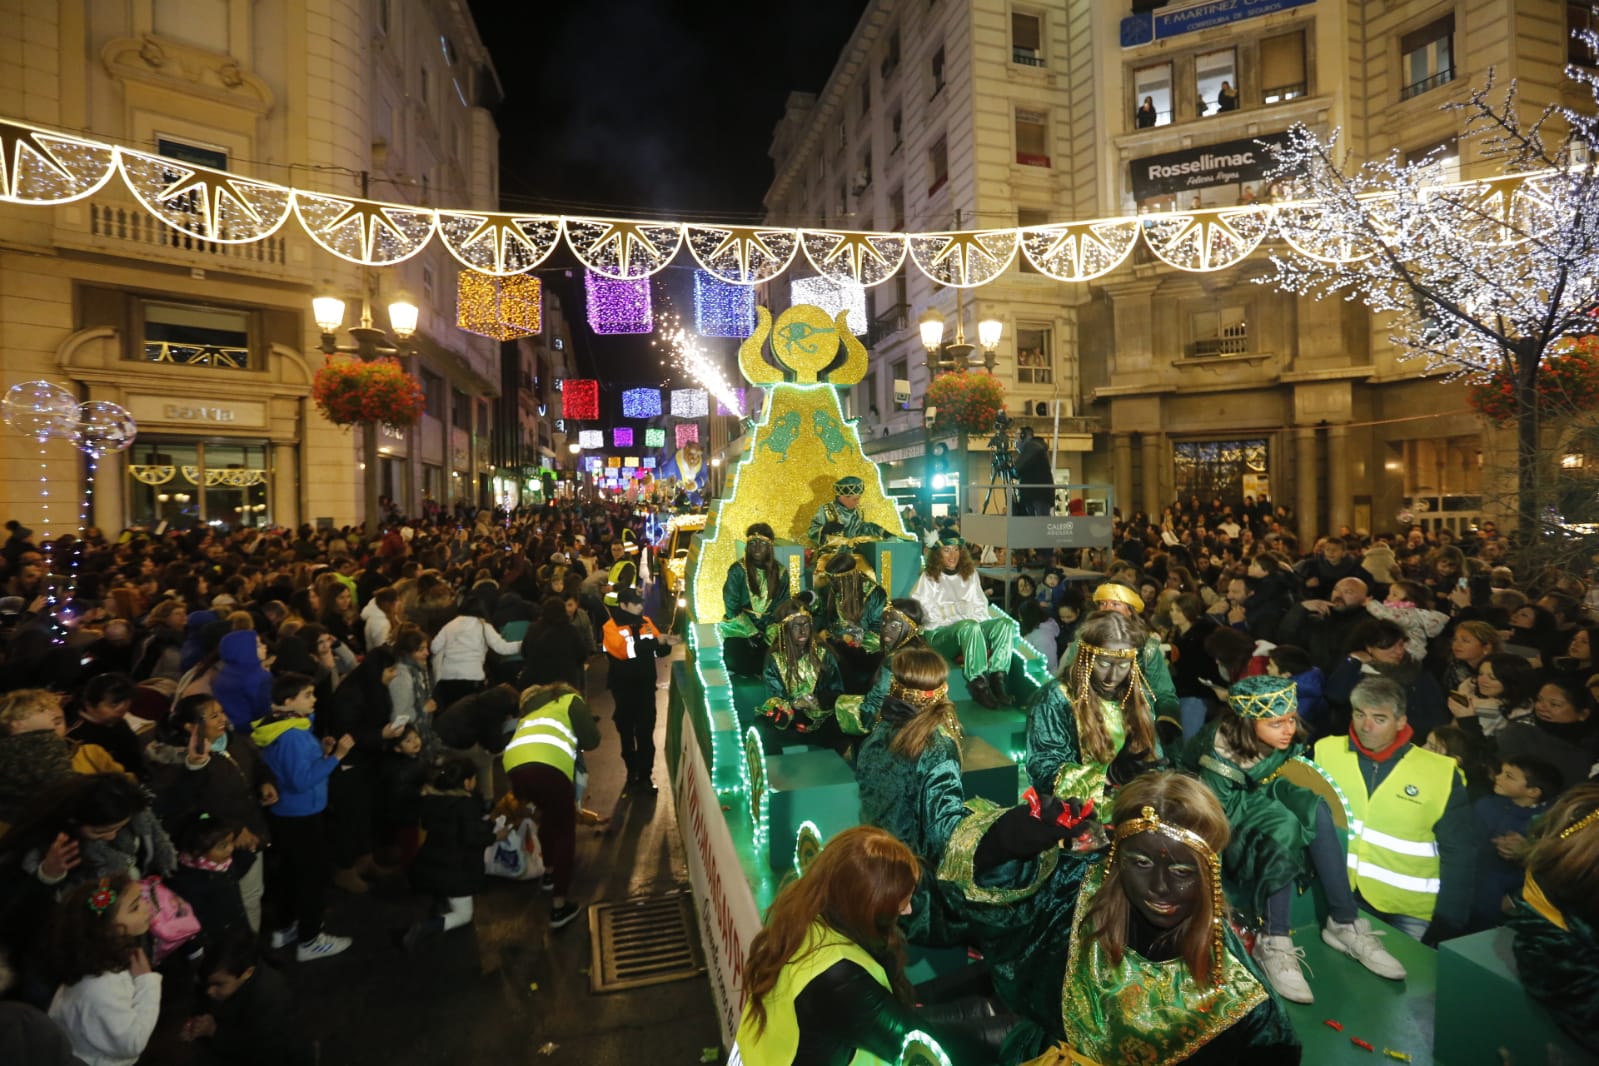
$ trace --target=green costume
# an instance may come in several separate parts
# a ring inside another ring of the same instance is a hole
[[[1223,855],[1224,886],[1233,902],[1258,917],[1264,917],[1267,897],[1302,877],[1307,869],[1306,849],[1314,837],[1317,806],[1323,801],[1317,794],[1277,776],[1284,765],[1307,749],[1297,743],[1282,751],[1274,751],[1250,765],[1218,740],[1218,722],[1212,722],[1190,741],[1182,754],[1181,767],[1198,776],[1217,795],[1232,828],[1232,837]]]
[[[1026,768],[1030,783],[1039,793],[1093,800],[1097,807],[1103,804],[1110,762],[1098,762],[1082,752],[1075,714],[1064,685],[1059,682],[1043,687],[1034,698],[1028,712]],[[1125,744],[1126,730],[1119,702],[1092,695],[1098,705],[1095,712],[1101,715],[1116,752],[1120,752]]]
[[[1146,696],[1153,718],[1170,720],[1180,726],[1179,702],[1167,662],[1158,637],[1152,635],[1144,642],[1139,655],[1139,670],[1146,682]],[[1062,655],[1059,666],[1060,676],[1067,676],[1076,657],[1079,645],[1078,641],[1073,641]]]
[[[819,507],[810,523],[807,535],[812,544],[820,547],[823,542],[822,528],[835,522],[844,527],[839,535],[845,538],[887,539],[890,535],[882,526],[866,520],[860,507],[848,508],[834,500]]]
[[[1529,872],[1521,890],[1510,895],[1516,907],[1505,923],[1514,935],[1513,948],[1519,975],[1529,995],[1548,1010],[1567,1035],[1595,1056],[1599,1056],[1599,968],[1593,964],[1599,956],[1599,933],[1581,917],[1558,908],[1546,898]]]
[[[853,569],[842,574],[827,571],[825,566],[818,566],[813,577],[813,587],[821,599],[816,612],[818,628],[830,639],[852,644],[872,653],[878,652],[880,646],[879,631],[883,614],[889,600],[869,565],[851,554],[855,565]],[[844,607],[844,584],[857,580],[860,586],[858,617],[849,617]],[[849,552],[845,546],[840,551]]]
[[[766,574],[757,568],[755,587],[751,586],[747,568],[742,560],[730,566],[723,588],[725,620],[719,624],[719,631],[724,638],[755,638],[764,642],[766,629],[771,622],[773,609],[787,596],[787,588],[766,589]]]
[[[831,717],[833,704],[842,690],[842,680],[836,660],[828,649],[818,644],[811,653],[800,656],[792,667],[788,665],[779,643],[767,657],[763,676],[769,697],[761,706],[759,714],[772,718],[781,727],[787,726],[795,701],[806,696],[814,697],[817,707],[802,720],[795,716],[794,724],[804,730]]]
[[[960,621],[938,628],[924,631],[927,643],[952,663],[960,656],[962,673],[969,678],[982,677],[990,672],[1007,672],[1018,631],[1017,623],[1008,616],[997,616],[978,621]]]

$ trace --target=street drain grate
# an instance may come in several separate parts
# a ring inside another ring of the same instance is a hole
[[[592,992],[611,992],[701,976],[706,969],[692,929],[693,920],[692,899],[687,893],[673,893],[612,903],[595,903],[588,908],[593,963],[590,971]]]

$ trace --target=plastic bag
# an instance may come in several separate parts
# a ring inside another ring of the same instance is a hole
[[[515,880],[533,880],[542,877],[545,870],[535,824],[530,818],[524,818],[511,827],[503,840],[497,840],[485,850],[485,870],[488,875]],[[503,816],[495,819],[496,832],[510,824]]]

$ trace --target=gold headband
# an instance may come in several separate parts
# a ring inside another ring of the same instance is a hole
[[[1136,591],[1118,582],[1106,582],[1095,589],[1093,599],[1095,603],[1116,601],[1126,604],[1132,608],[1135,612],[1142,613],[1146,607],[1143,600]]]
[[[1599,822],[1599,807],[1585,816],[1567,827],[1560,832],[1558,839],[1563,840],[1592,825]]]
[[[884,610],[883,619],[885,620],[891,615],[901,621],[907,630],[907,637],[913,637],[920,633],[920,627],[907,615],[902,612],[892,608]]]
[[[1139,817],[1121,820],[1114,826],[1114,833],[1106,869],[1113,868],[1117,860],[1119,843],[1125,838],[1149,832],[1155,832],[1189,847],[1204,860],[1207,867],[1212,906],[1211,925],[1212,982],[1219,985],[1222,981],[1225,952],[1223,925],[1226,911],[1222,885],[1220,856],[1202,837],[1190,830],[1162,819],[1152,806],[1143,805]]]
[[[772,542],[773,538],[762,533],[755,532],[757,533],[750,533],[746,535],[746,540],[757,540],[769,542]]]
[[[1095,645],[1084,643],[1079,643],[1079,654],[1088,653],[1089,658],[1098,657],[1104,657],[1114,659],[1137,659],[1140,650],[1135,648],[1117,649],[1110,649]]]
[[[932,689],[925,690],[909,688],[896,679],[891,682],[889,692],[891,696],[919,709],[923,709],[946,701],[948,694],[947,682]]]

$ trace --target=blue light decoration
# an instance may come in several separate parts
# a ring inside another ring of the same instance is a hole
[[[646,428],[644,436],[644,446],[651,448],[662,448],[666,446],[666,430],[663,428]]]
[[[742,417],[744,412],[748,409],[747,400],[747,389],[741,387],[734,390],[740,410],[731,410],[719,398],[716,407],[718,416],[725,416]]]
[[[699,388],[675,389],[671,391],[671,413],[673,417],[690,419],[706,417],[709,413],[707,389]]]
[[[586,450],[593,449],[599,449],[604,447],[604,441],[603,430],[581,430],[578,435],[578,440],[580,447]]]
[[[725,282],[703,270],[696,270],[694,276],[694,295],[696,330],[702,337],[745,338],[754,332],[756,317],[755,288]]]
[[[604,458],[600,456],[586,456],[584,460],[585,469],[593,473],[600,473],[604,468]]]
[[[633,446],[634,440],[634,432],[632,428],[628,427],[617,427],[613,429],[613,443],[616,448],[629,448]]]
[[[649,279],[623,280],[608,278],[589,270],[584,274],[587,299],[587,319],[591,329],[600,335],[647,334],[653,332],[653,317],[651,301],[651,287]]]
[[[663,412],[660,389],[634,388],[622,391],[622,413],[625,418],[644,419],[660,417]]]
[[[642,460],[643,469],[648,470],[653,470],[657,468],[657,458],[654,456],[645,456]],[[663,439],[662,443],[664,444],[664,431],[659,431],[663,434]]]

